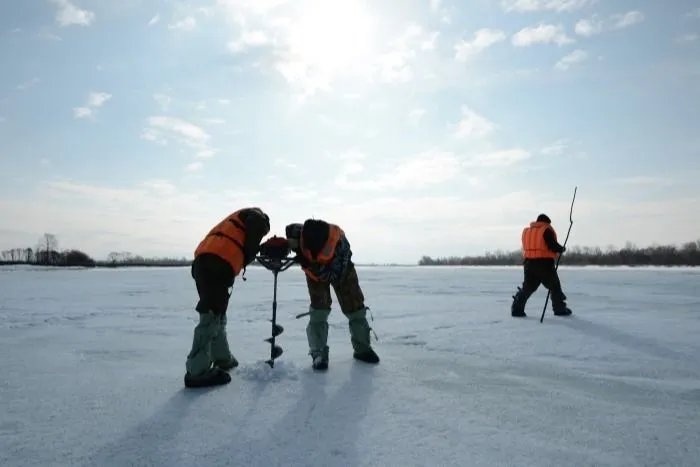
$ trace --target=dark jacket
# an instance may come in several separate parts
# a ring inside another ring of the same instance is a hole
[[[318,263],[310,262],[304,257],[299,249],[294,249],[297,258],[297,262],[305,269],[307,269],[322,281],[337,282],[343,277],[349,264],[351,264],[352,252],[351,246],[345,235],[342,235],[337,244],[332,258],[329,264],[323,265]],[[297,223],[288,225],[285,230],[286,236],[289,239],[301,240],[302,225]]]

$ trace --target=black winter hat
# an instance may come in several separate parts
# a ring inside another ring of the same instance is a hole
[[[304,247],[308,249],[314,259],[316,258],[325,244],[329,236],[329,224],[323,220],[307,219],[302,226],[302,240],[304,244]]]
[[[537,218],[536,222],[544,222],[550,224],[551,224],[551,219],[545,214],[539,214]]]

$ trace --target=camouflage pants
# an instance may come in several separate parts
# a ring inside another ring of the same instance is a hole
[[[350,262],[343,277],[338,282],[324,282],[312,280],[307,274],[306,278],[311,307],[315,309],[330,309],[332,304],[331,287],[333,287],[342,312],[347,315],[365,307],[364,302],[365,299],[362,291],[354,264]]]

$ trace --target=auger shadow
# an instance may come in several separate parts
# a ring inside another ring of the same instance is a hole
[[[314,373],[311,369],[300,372],[300,389],[298,402],[271,429],[268,435],[258,440],[236,440],[230,444],[230,452],[224,454],[228,465],[267,465],[271,466],[294,465],[309,467],[326,467],[330,465],[341,465],[351,467],[359,465],[359,451],[358,440],[360,432],[360,424],[366,415],[374,390],[374,368],[364,364],[352,361],[348,379],[329,399],[327,394],[326,379],[332,375],[333,367],[326,373]]]

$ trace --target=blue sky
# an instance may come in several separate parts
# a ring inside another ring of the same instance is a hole
[[[415,262],[422,256],[462,255],[520,248],[520,230],[540,212],[548,213],[563,238],[568,227],[568,209],[574,186],[579,186],[570,245],[596,246],[684,242],[700,238],[700,197],[693,185],[700,175],[700,9],[699,1],[563,0],[412,0],[360,1],[211,0],[191,3],[159,0],[31,0],[1,3],[0,16],[0,249],[33,246],[44,231],[56,234],[62,248],[79,248],[100,259],[112,251],[189,257],[203,234],[226,213],[244,206],[258,205],[271,214],[273,233],[283,233],[285,224],[319,216],[344,227],[359,262]]]

